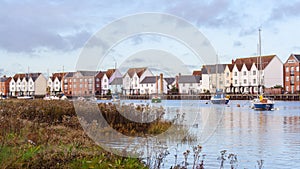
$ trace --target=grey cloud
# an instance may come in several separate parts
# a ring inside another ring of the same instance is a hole
[[[237,47],[242,46],[242,43],[239,41],[235,41],[233,45],[233,46]]]
[[[196,1],[177,1],[174,5],[170,5],[170,6],[171,7],[167,8],[167,12],[196,22],[198,25],[203,26],[201,25],[208,26],[216,27],[225,26],[230,26],[234,25],[236,21],[235,16],[236,18],[236,13],[230,10],[230,1],[226,0],[214,0],[209,3],[200,3]]]
[[[300,5],[300,1],[297,1],[293,3],[288,4],[288,1],[284,1],[284,4],[278,4],[278,7],[277,7],[273,9],[269,18],[269,21],[275,21],[284,19],[290,17],[299,17],[300,15],[299,11]]]

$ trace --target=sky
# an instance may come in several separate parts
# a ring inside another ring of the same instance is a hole
[[[124,17],[141,13],[150,12],[169,14],[183,19],[195,26],[209,41],[217,53],[221,63],[230,63],[232,59],[257,55],[258,29],[261,28],[262,48],[262,55],[276,54],[284,63],[291,53],[300,53],[300,11],[300,0],[262,0],[258,1],[222,0],[184,0],[154,0],[150,1],[122,0],[92,0],[88,1],[70,0],[51,0],[47,1],[31,0],[18,1],[14,0],[0,0],[0,76],[5,75],[11,76],[16,73],[27,72],[41,72],[47,74],[64,71],[75,71],[77,62],[81,52],[88,40],[100,30],[114,21]],[[114,60],[101,64],[99,69],[113,68],[116,63],[121,66],[126,59],[126,50],[130,50],[132,54],[141,52],[136,50],[145,44],[154,48],[159,48],[159,43],[172,44],[172,40],[159,37],[146,35],[131,37],[114,47],[108,55]],[[190,59],[188,51],[177,55],[191,69],[200,69],[202,61]]]

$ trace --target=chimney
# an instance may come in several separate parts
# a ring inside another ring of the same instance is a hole
[[[163,74],[161,72],[160,77],[160,94],[163,94],[164,89],[163,82]]]
[[[179,72],[179,75],[176,76],[175,81],[175,85],[177,89],[179,88],[179,84],[178,83],[180,74]]]

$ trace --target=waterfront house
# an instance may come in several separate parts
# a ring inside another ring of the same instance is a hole
[[[66,74],[64,78],[66,83],[68,84],[64,84],[66,88],[65,93],[66,94],[70,96],[90,96],[94,95],[95,91],[95,77],[98,72],[99,71],[78,71],[76,72],[70,72]]]
[[[10,94],[12,96],[23,96],[27,95],[31,96],[35,96],[40,95],[38,96],[45,95],[46,93],[47,84],[47,80],[45,77],[42,73],[33,73],[27,74],[15,74],[11,80],[9,84]]]
[[[191,95],[198,94],[202,92],[201,76],[187,75],[179,75],[178,77],[179,93],[182,94],[187,94]]]
[[[123,76],[123,94],[126,95],[140,94],[140,83],[145,77],[149,76],[153,76],[152,72],[146,67],[141,67],[143,68],[132,68],[128,69],[126,73]]]
[[[48,85],[48,91],[50,95],[55,95],[59,93],[63,92],[63,85],[64,79],[63,79],[66,74],[67,73],[52,73],[52,76],[48,78],[47,87]]]
[[[283,66],[283,71],[284,77],[283,75],[284,85],[284,90],[289,93],[299,93],[300,91],[300,82],[299,78],[300,74],[299,70],[300,62],[300,54],[291,54],[286,61]]]
[[[114,93],[120,94],[122,93],[123,83],[123,78],[121,77],[118,77],[114,78],[114,80],[109,84],[109,88],[113,94]]]
[[[0,77],[0,98],[4,96],[8,96],[9,94],[9,85],[12,78],[10,77],[2,76],[4,77]]]
[[[220,89],[225,90],[224,80],[225,76],[224,77],[225,69],[227,64],[217,64],[215,65],[203,65],[201,70],[202,74],[202,88],[204,93],[209,91],[213,93],[216,92],[216,89]]]
[[[283,74],[282,70],[283,68],[283,64],[277,55],[268,55],[260,57],[258,56],[243,58],[239,58],[234,61],[234,65],[232,73],[234,91],[240,93],[255,93],[263,90],[263,88],[270,88],[279,85],[283,86]]]
[[[226,93],[230,93],[233,92],[233,79],[232,74],[233,66],[235,65],[231,64],[226,64],[224,71],[224,90]]]

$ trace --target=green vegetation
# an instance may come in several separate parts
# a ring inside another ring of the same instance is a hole
[[[0,168],[146,168],[140,159],[120,157],[105,151],[95,144],[83,131],[77,119],[72,103],[67,101],[54,101],[32,100],[6,100],[0,102]],[[107,113],[110,110],[106,109]]]

